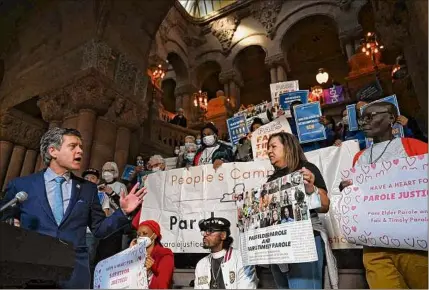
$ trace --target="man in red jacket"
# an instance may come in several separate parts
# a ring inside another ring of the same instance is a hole
[[[366,277],[370,288],[403,289],[428,289],[428,259],[427,252],[399,249],[368,247],[363,247],[363,261],[366,271]],[[359,123],[366,137],[372,137],[374,142],[372,146],[357,153],[354,158],[353,165],[363,165],[386,161],[396,158],[401,158],[425,154],[428,153],[428,144],[413,138],[394,138],[392,134],[392,127],[397,118],[397,112],[396,108],[393,104],[385,102],[381,102],[372,104],[365,108],[360,118]],[[351,185],[351,180],[346,180],[341,183],[340,190],[347,186]]]
[[[130,246],[133,246],[141,241],[148,240],[147,245],[147,255],[145,265],[147,273],[149,289],[168,289],[172,287],[172,280],[174,269],[174,253],[169,249],[163,247],[160,241],[162,237],[159,224],[155,221],[151,220],[147,220],[140,223],[140,219],[141,211],[139,211],[132,221],[133,227],[137,229],[137,238],[132,241]]]

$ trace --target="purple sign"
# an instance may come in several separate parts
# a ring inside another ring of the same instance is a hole
[[[324,103],[327,104],[332,104],[345,101],[344,100],[344,97],[343,86],[334,86],[326,90],[325,88],[323,91],[324,99]]]

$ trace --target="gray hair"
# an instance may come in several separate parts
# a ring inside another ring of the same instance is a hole
[[[192,139],[192,142],[195,142],[196,138],[194,137],[195,136],[189,135],[185,137],[184,140],[188,139]]]
[[[197,145],[195,143],[191,143],[185,146],[185,150],[186,152],[190,149],[194,149],[196,152],[197,148]]]
[[[43,162],[47,166],[49,166],[52,159],[52,157],[49,152],[49,147],[53,147],[59,150],[63,142],[63,135],[75,136],[81,139],[83,139],[79,131],[75,129],[53,127],[48,130],[42,137],[40,143],[40,152]]]
[[[113,168],[114,172],[113,174],[114,178],[118,178],[119,176],[119,172],[117,164],[114,162],[107,162],[102,166],[102,170],[103,172],[105,167],[110,165]]]
[[[165,164],[165,162],[164,158],[160,155],[154,155],[150,157],[149,163],[152,164],[152,161],[158,160],[160,162],[158,163]]]

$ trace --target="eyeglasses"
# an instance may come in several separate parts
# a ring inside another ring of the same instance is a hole
[[[363,125],[365,123],[369,123],[373,121],[374,116],[385,113],[389,113],[389,111],[382,111],[378,112],[372,112],[368,114],[361,116],[358,120],[359,125]]]
[[[207,230],[205,231],[201,231],[201,235],[203,236],[210,235],[216,232],[222,232],[219,230]]]

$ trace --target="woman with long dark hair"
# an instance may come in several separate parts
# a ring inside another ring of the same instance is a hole
[[[268,182],[272,181],[299,170],[303,175],[306,194],[319,194],[322,206],[317,210],[310,210],[310,215],[313,227],[317,252],[319,261],[304,263],[289,264],[287,268],[280,265],[271,264],[271,269],[277,288],[282,289],[288,288],[295,289],[322,289],[325,256],[327,263],[329,276],[332,288],[336,288],[338,283],[338,275],[335,264],[335,259],[327,241],[327,235],[317,214],[328,212],[330,203],[327,193],[327,189],[322,176],[318,168],[313,164],[308,161],[296,137],[288,133],[282,132],[271,135],[268,142],[268,155],[271,163],[274,167],[275,171],[273,175],[269,177]]]

